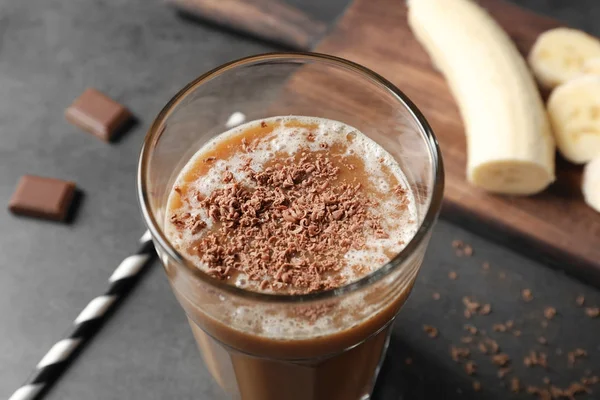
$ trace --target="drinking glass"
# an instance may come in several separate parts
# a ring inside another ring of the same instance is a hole
[[[249,57],[228,63],[202,75],[186,86],[171,99],[155,119],[145,139],[139,163],[138,192],[143,215],[175,295],[185,312],[206,366],[218,384],[234,399],[249,400],[369,400],[378,371],[387,349],[392,323],[410,293],[421,264],[441,203],[443,188],[443,167],[437,142],[423,115],[403,93],[387,80],[367,68],[337,57],[312,53],[274,53]],[[374,140],[392,155],[402,168],[415,201],[418,230],[402,251],[387,263],[361,279],[336,289],[301,295],[259,293],[229,285],[206,274],[181,255],[169,242],[164,232],[167,199],[177,176],[196,151],[215,136],[227,130],[233,119],[248,121],[287,115],[308,116],[340,121],[355,128]]]

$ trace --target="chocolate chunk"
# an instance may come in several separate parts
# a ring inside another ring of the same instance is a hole
[[[108,97],[95,89],[89,87],[73,103],[65,112],[65,116],[68,121],[84,130],[93,134],[103,140],[110,141],[115,135],[132,117],[128,109]]]
[[[65,219],[75,194],[75,183],[52,178],[46,178],[30,175],[26,175],[21,178],[13,195],[9,203],[9,210],[13,213],[33,217],[43,218],[52,220],[61,221]]]

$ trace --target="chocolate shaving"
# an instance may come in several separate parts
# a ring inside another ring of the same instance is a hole
[[[469,361],[465,363],[464,368],[466,373],[470,376],[475,374],[477,369],[476,365],[474,361]]]
[[[519,393],[521,388],[520,381],[517,377],[512,377],[510,383],[510,388],[513,393]]]
[[[543,345],[547,345],[548,343],[546,338],[542,336],[538,337],[538,342]]]
[[[557,312],[555,308],[553,307],[546,307],[544,311],[544,316],[549,320],[553,319],[556,316]]]
[[[575,363],[578,357],[579,358],[587,357],[587,353],[584,349],[578,348],[573,351],[569,352],[568,352],[567,356],[568,362],[568,366],[570,367],[574,366]]]
[[[464,348],[453,346],[451,346],[450,351],[451,356],[454,361],[457,362],[466,359],[471,356],[470,355],[470,351],[468,348]]]
[[[487,337],[486,342],[487,346],[490,350],[492,354],[497,354],[499,351],[499,346],[495,340],[488,338]]]
[[[549,377],[544,377],[543,380],[544,384],[549,385],[550,385],[551,381]]]
[[[526,367],[540,366],[544,368],[547,368],[547,357],[545,353],[532,351],[524,358],[523,362]]]
[[[468,331],[470,334],[474,335],[478,333],[478,331],[476,327],[472,325],[468,324],[466,324],[465,326],[464,324],[464,329]]]
[[[585,311],[586,315],[591,318],[596,318],[600,316],[600,308],[596,307],[589,307],[585,309]]]
[[[484,343],[480,342],[478,345],[478,349],[479,349],[481,353],[486,354],[488,353],[488,349],[486,345]]]
[[[501,353],[492,356],[492,362],[496,365],[502,367],[506,366],[510,361],[510,357],[506,354],[505,353]]]
[[[487,315],[491,313],[491,305],[489,304],[484,304],[481,308],[479,312],[480,315]]]
[[[436,338],[438,335],[438,331],[435,327],[428,325],[423,325],[423,330],[427,333],[430,338]]]

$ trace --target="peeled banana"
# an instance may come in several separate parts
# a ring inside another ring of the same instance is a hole
[[[584,75],[599,75],[600,77],[600,57],[596,58],[593,58],[586,61],[583,65],[581,72]]]
[[[532,70],[540,84],[548,88],[553,88],[580,75],[587,60],[600,57],[600,40],[582,31],[566,28],[557,28],[542,33],[537,39],[529,55],[528,60]]]
[[[507,194],[526,195],[537,193],[547,187],[554,179],[554,161],[555,147],[547,116],[534,80],[529,71],[526,63],[509,37],[484,9],[471,0],[408,0],[409,12],[409,24],[417,38],[428,52],[433,62],[445,76],[459,106],[466,129],[468,151],[467,178],[472,184],[491,192]]]
[[[586,165],[584,169],[582,188],[585,201],[588,205],[600,213],[600,157],[597,157]]]
[[[562,155],[571,162],[579,164],[584,163],[600,155],[600,76],[590,75],[574,79],[558,87],[552,92],[548,102],[548,111],[558,148]]]

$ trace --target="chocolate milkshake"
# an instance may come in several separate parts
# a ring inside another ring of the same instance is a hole
[[[393,259],[409,242],[419,227],[415,196],[399,163],[377,143],[356,129],[340,122],[320,118],[288,116],[253,121],[221,134],[198,150],[181,170],[168,196],[163,232],[171,244],[188,262],[184,273],[164,262],[174,291],[186,311],[195,337],[208,368],[218,383],[234,397],[247,400],[351,400],[368,398],[389,337],[389,327],[410,291],[422,259],[425,243],[403,261],[406,267],[391,272]],[[198,282],[188,278],[200,275],[211,277]],[[369,287],[357,288],[371,280]]]

